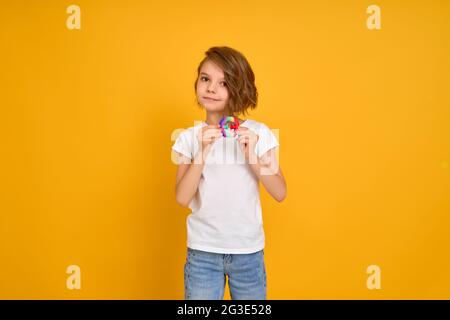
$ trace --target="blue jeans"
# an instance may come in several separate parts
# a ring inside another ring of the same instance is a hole
[[[185,300],[223,300],[226,278],[228,275],[228,282],[230,290],[230,295],[233,300],[266,300],[266,273],[264,259],[264,250],[248,254],[222,254],[203,251],[192,249],[188,247],[186,261],[184,269]]]

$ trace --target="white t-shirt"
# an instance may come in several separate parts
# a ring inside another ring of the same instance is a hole
[[[252,253],[262,250],[265,245],[265,237],[263,228],[262,213],[259,194],[259,183],[248,164],[245,164],[245,158],[236,139],[229,137],[222,137],[214,142],[205,161],[197,192],[188,206],[192,211],[187,218],[187,246],[192,249],[225,254]],[[200,147],[197,136],[198,132],[203,126],[208,126],[204,121],[181,132],[171,149],[193,159]],[[255,148],[255,153],[259,157],[272,148],[279,146],[277,139],[271,130],[263,123],[248,119],[239,125],[248,128],[258,134],[259,138]]]

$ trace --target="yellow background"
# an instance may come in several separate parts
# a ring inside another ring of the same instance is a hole
[[[281,166],[288,184],[288,197],[280,204],[261,188],[266,244],[265,253],[269,299],[343,299],[450,298],[450,187],[449,180],[450,138],[450,2],[444,1],[182,1],[11,1],[1,1],[0,22],[1,189],[0,197],[0,298],[69,299],[183,299],[183,268],[186,256],[186,217],[189,212],[176,204],[174,193],[176,167],[171,161],[172,132],[205,118],[205,113],[196,106],[193,86],[197,66],[209,46],[226,45],[240,50],[253,66],[260,95],[259,107],[248,116],[279,130]],[[81,290],[66,289],[66,267],[73,264],[81,267]],[[381,290],[371,290],[366,287],[366,268],[373,264],[381,267]],[[81,30],[68,30],[66,8],[73,3],[81,7]],[[368,30],[366,8],[373,3],[381,7],[381,30]]]

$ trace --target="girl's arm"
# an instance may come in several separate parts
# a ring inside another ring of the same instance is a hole
[[[255,146],[260,137],[253,131],[245,127],[237,129],[239,136],[239,144],[251,169],[259,181],[261,181],[265,188],[273,198],[280,202],[285,199],[287,192],[286,182],[276,159],[276,147],[272,148],[266,152],[259,158],[255,152]]]
[[[260,158],[258,158],[255,153],[249,158],[258,160],[256,161],[250,161],[249,165],[253,172],[256,176],[262,183],[271,196],[279,202],[283,201],[286,197],[287,193],[287,189],[286,182],[277,161],[274,147],[267,152]]]
[[[216,139],[222,137],[222,133],[218,125],[209,125],[203,127],[197,135],[198,140],[201,145],[191,164],[191,159],[183,155],[178,153],[178,161],[179,165],[177,170],[176,185],[175,191],[176,193],[176,200],[182,207],[188,207],[192,199],[195,195],[197,191],[207,155]]]
[[[180,205],[187,208],[192,199],[197,191],[203,169],[204,165],[204,160],[207,155],[207,147],[203,153],[199,151],[196,155],[194,159],[193,163],[191,163],[191,159],[177,152],[178,156],[178,164],[176,178],[176,189],[175,187],[176,200]]]

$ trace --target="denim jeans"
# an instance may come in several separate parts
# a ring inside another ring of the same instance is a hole
[[[264,250],[248,254],[222,254],[203,251],[192,249],[188,247],[186,261],[184,269],[185,300],[223,300],[224,292],[227,276],[230,291],[230,295],[233,300],[266,300],[266,273],[264,259]]]

